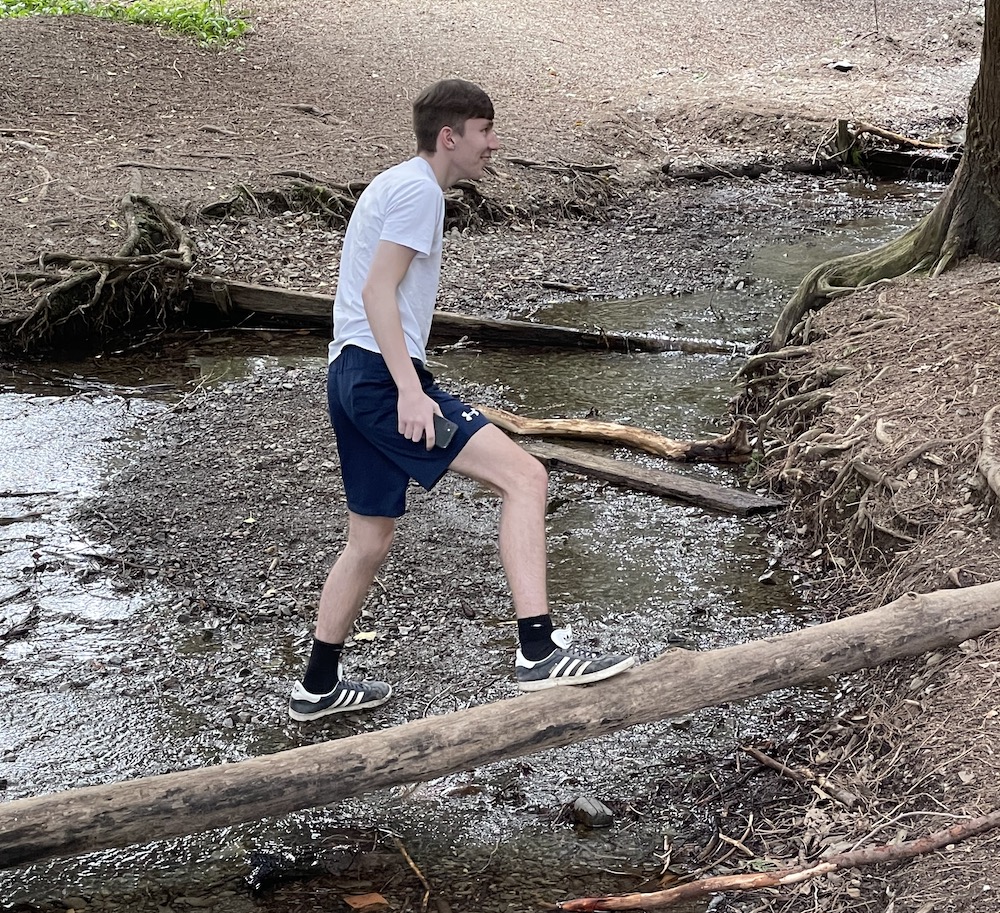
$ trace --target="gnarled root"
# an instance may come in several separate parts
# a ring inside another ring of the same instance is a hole
[[[183,311],[180,301],[183,279],[193,263],[192,245],[184,229],[148,197],[130,194],[123,199],[122,208],[127,228],[126,239],[113,256],[83,256],[54,252],[41,254],[38,271],[17,273],[14,278],[39,291],[38,301],[30,313],[14,329],[14,337],[25,352],[39,351],[61,339],[76,348],[85,347],[90,343],[117,336],[133,325],[142,330],[168,324],[173,314]]]
[[[977,467],[995,497],[1000,501],[1000,454],[997,449],[1000,444],[1000,406],[995,406],[989,410],[984,418],[982,430],[982,447],[977,463]]]

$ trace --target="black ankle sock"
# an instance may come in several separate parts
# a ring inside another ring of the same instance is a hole
[[[550,636],[553,630],[553,625],[549,614],[518,619],[518,634],[522,655],[529,661],[537,661],[545,658],[553,651],[554,645]]]
[[[324,694],[332,690],[339,679],[339,665],[343,648],[343,643],[333,644],[321,641],[314,638],[311,652],[306,671],[302,681],[303,687],[308,691],[314,694]]]

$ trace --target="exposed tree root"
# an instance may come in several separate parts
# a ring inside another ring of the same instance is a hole
[[[831,299],[874,285],[879,282],[926,270],[932,278],[937,276],[958,260],[972,252],[988,257],[1000,257],[1000,202],[993,200],[984,189],[990,187],[989,178],[971,157],[962,162],[952,182],[935,208],[913,228],[900,237],[873,250],[834,259],[815,268],[805,277],[777,320],[767,345],[770,350],[781,349],[794,339],[807,344],[798,328],[809,310],[818,308]]]
[[[922,270],[942,271],[951,259],[945,247],[951,210],[943,201],[912,229],[900,237],[873,250],[836,258],[816,267],[803,279],[792,298],[785,305],[772,331],[767,347],[771,351],[781,349],[797,337],[797,328],[809,310],[820,307],[831,299],[872,286],[878,282]]]
[[[977,463],[977,467],[992,492],[994,497],[1000,500],[1000,454],[997,449],[1000,444],[1000,406],[993,406],[984,418],[982,430],[982,447]]]
[[[614,166],[588,166],[569,164],[544,166],[544,170],[562,175],[566,183],[560,185],[560,193],[547,197],[521,195],[516,205],[485,195],[473,181],[457,182],[445,195],[445,230],[515,222],[534,223],[550,219],[582,218],[601,221],[607,218],[608,207],[618,196],[615,183],[604,172]],[[257,190],[241,185],[232,197],[209,205],[199,211],[204,217],[219,218],[249,209],[258,213],[265,211],[314,211],[334,227],[344,228],[368,182],[355,181],[344,184],[332,184],[305,172],[290,170],[275,173],[274,176],[290,179],[288,185],[282,189]],[[516,160],[521,164],[528,164],[530,160]]]
[[[917,840],[888,844],[836,854],[820,861],[768,872],[712,877],[660,891],[578,899],[556,904],[556,909],[584,913],[588,911],[635,910],[659,909],[679,902],[722,892],[741,892],[794,885],[842,870],[879,864],[903,862],[980,835],[1000,826],[1000,810],[987,815],[960,823]]]
[[[183,287],[183,278],[193,263],[192,245],[185,231],[158,204],[143,196],[128,194],[121,203],[127,229],[126,239],[113,256],[84,256],[55,252],[43,253],[39,259],[40,270],[16,272],[12,278],[38,292],[38,301],[28,316],[8,321],[3,325],[24,352],[36,352],[59,342],[71,348],[86,347],[89,343],[119,336],[133,324],[143,329],[169,325],[183,310],[180,293]]]

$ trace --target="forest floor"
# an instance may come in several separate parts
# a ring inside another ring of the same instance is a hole
[[[317,292],[333,287],[337,234],[291,214],[231,231],[198,215],[242,186],[255,195],[282,187],[295,173],[333,184],[366,179],[410,153],[409,102],[420,88],[443,75],[459,75],[481,83],[495,99],[502,151],[483,191],[524,221],[573,224],[656,193],[672,207],[659,226],[677,248],[703,246],[705,230],[696,193],[662,172],[703,163],[800,162],[817,156],[840,117],[926,138],[950,139],[961,126],[982,40],[982,5],[934,0],[874,5],[860,0],[690,3],[483,3],[479,0],[411,5],[256,0],[253,33],[239,48],[212,52],[158,32],[80,17],[0,21],[0,195],[0,318],[12,319],[32,308],[31,292],[9,275],[48,251],[109,256],[122,244],[122,198],[145,193],[183,220],[197,244],[200,265],[232,278]],[[769,440],[790,445],[760,472],[792,505],[783,521],[786,560],[822,582],[829,615],[872,607],[904,595],[1000,580],[1000,533],[995,507],[976,467],[1000,381],[1000,266],[968,262],[937,280],[910,278],[835,300],[816,316],[809,345],[784,376],[789,389],[835,365],[823,409],[808,415],[787,414],[762,429]],[[995,698],[1000,642],[993,636],[854,678],[840,716],[797,740],[781,760],[830,778],[860,797],[848,810],[820,790],[799,792],[765,832],[745,836],[755,856],[799,862],[826,850],[907,840],[1000,809],[999,724]],[[575,228],[573,255],[550,243],[529,266],[509,249],[492,254],[472,234],[455,237],[441,304],[492,317],[521,312],[550,282],[570,277],[596,296],[665,293],[728,281],[741,241],[719,238],[716,262],[651,261],[646,275],[635,264],[640,248],[609,242],[598,259],[580,253],[586,229]],[[214,479],[227,454],[200,460],[178,449],[137,466],[103,507],[114,522],[113,544],[141,548],[143,566],[167,567],[178,590],[193,584],[205,548],[219,573],[248,559],[244,537],[218,538]],[[1000,884],[999,836],[994,832],[908,862],[814,883],[795,893],[735,898],[726,909],[993,913]],[[243,415],[214,416],[212,406],[180,434],[242,427],[248,449],[264,418],[249,402]],[[319,509],[296,514],[296,540],[331,554],[339,544]],[[616,166],[610,182],[577,169],[547,172],[515,161]],[[481,543],[475,538],[435,545],[448,562],[476,559]],[[301,380],[268,391],[289,411]],[[305,500],[316,478],[302,471],[286,475]],[[244,466],[293,458],[246,452]],[[170,527],[170,536],[149,533],[151,515]],[[405,578],[418,559],[402,558],[397,573]]]

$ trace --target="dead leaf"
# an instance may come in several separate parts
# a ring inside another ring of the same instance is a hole
[[[370,893],[362,895],[352,895],[343,897],[344,902],[353,909],[366,909],[372,907],[384,906],[388,908],[388,903],[383,896],[377,893]]]

